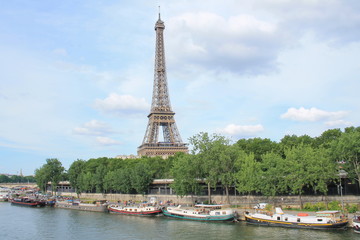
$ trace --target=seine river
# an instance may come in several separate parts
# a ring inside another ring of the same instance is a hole
[[[203,239],[207,240],[216,239],[274,239],[278,240],[283,239],[314,239],[318,240],[323,239],[332,240],[339,239],[359,239],[360,235],[355,233],[351,230],[333,230],[329,231],[323,230],[288,229],[282,228],[247,225],[246,223],[213,223],[175,220],[163,217],[146,217],[126,216],[103,213],[90,212],[44,207],[46,208],[33,208],[17,206],[13,206],[9,203],[0,202],[0,240],[28,239],[35,240],[51,239],[72,240],[85,239],[83,240],[142,239]]]

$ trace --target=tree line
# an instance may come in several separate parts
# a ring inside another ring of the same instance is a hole
[[[32,183],[36,182],[35,177],[33,176],[28,176],[14,175],[10,175],[0,174],[0,183]]]
[[[159,157],[144,157],[137,159],[100,158],[85,160],[75,160],[66,172],[58,159],[47,159],[47,163],[35,171],[35,177],[39,187],[44,188],[48,181],[52,182],[54,188],[60,180],[68,180],[79,195],[84,192],[108,193],[113,192],[146,194],[153,179],[164,179],[171,178],[175,180],[171,186],[178,196],[193,195],[201,194],[207,191],[211,203],[211,190],[220,184],[224,189],[229,200],[229,189],[235,186],[237,191],[244,195],[259,194],[270,196],[293,194],[300,197],[306,189],[318,194],[327,194],[329,184],[339,182],[339,170],[343,170],[347,173],[347,177],[358,184],[360,177],[360,127],[350,127],[343,130],[337,129],[327,130],[318,137],[286,135],[278,143],[266,138],[241,139],[233,143],[226,137],[216,134],[200,133],[190,138],[191,152],[187,154],[179,153],[166,159]]]

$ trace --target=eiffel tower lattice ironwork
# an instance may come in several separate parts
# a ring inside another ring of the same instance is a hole
[[[144,138],[141,146],[138,147],[138,156],[161,156],[166,157],[170,155],[173,155],[177,152],[188,152],[187,144],[182,142],[181,137],[177,128],[174,116],[176,112],[173,112],[171,107],[168,89],[167,80],[165,60],[164,41],[163,32],[165,28],[164,22],[161,20],[159,12],[159,18],[155,24],[156,38],[156,47],[155,60],[154,79],[153,92],[151,110],[148,116],[148,123]],[[159,128],[162,127],[162,132],[164,141],[159,141]]]

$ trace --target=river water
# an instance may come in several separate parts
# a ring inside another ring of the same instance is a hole
[[[216,223],[176,220],[163,217],[148,217],[128,216],[105,213],[90,212],[46,207],[44,208],[34,208],[18,206],[14,206],[9,203],[0,202],[0,240],[13,240],[18,239],[25,240],[29,239],[44,240],[52,239],[71,240],[83,240],[147,239],[204,239],[208,240],[215,239],[235,239],[239,240],[248,239],[274,239],[279,240],[284,239],[289,240],[294,239],[328,239],[326,240],[360,239],[360,234],[353,233],[352,229],[344,230],[318,230],[290,229],[274,227],[269,227],[249,225],[243,222],[237,223]]]

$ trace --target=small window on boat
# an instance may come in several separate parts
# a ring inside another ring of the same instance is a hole
[[[220,212],[215,212],[215,215],[220,215]]]
[[[223,211],[222,214],[225,215],[226,215],[226,211]]]
[[[297,218],[297,222],[300,222],[301,219],[299,218]]]
[[[288,221],[288,218],[286,216],[285,221]]]
[[[319,222],[323,221],[323,219],[317,219],[318,223]]]
[[[137,211],[137,209],[134,209],[134,211]]]
[[[277,220],[280,220],[280,217],[278,215]]]

